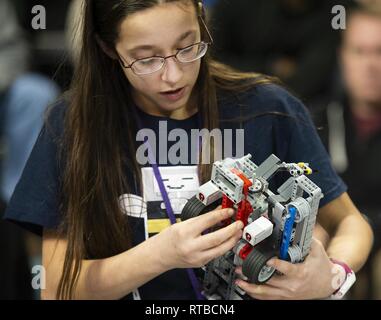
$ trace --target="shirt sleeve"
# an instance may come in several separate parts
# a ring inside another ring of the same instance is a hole
[[[245,123],[245,139],[246,151],[252,154],[256,163],[260,164],[272,153],[283,161],[290,163],[304,162],[309,164],[315,172],[308,176],[322,191],[324,196],[320,201],[320,208],[347,191],[347,186],[337,174],[332,166],[330,158],[318,135],[308,110],[300,100],[278,85],[263,85],[258,87],[243,98],[243,114],[254,116],[254,119]],[[273,178],[271,186],[277,188],[290,176],[281,173]]]
[[[60,171],[58,147],[60,136],[59,132],[62,132],[63,106],[56,106],[51,109],[48,119],[41,130],[24,169],[20,179],[11,198],[8,206],[5,212],[4,219],[14,222],[34,233],[41,235],[43,228],[50,228],[54,229],[58,227],[60,223],[59,202],[60,176]]]
[[[313,169],[314,173],[308,176],[314,183],[322,189],[324,196],[320,201],[320,207],[321,207],[338,197],[343,193],[347,191],[347,186],[335,171],[332,165],[331,160],[318,134],[309,112],[300,100],[286,93],[285,100],[285,104],[286,112],[293,116],[287,122],[289,127],[290,139],[288,146],[288,150],[286,154],[286,162],[302,162],[309,163],[310,167]]]

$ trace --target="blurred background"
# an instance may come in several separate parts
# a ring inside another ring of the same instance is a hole
[[[215,43],[212,48],[214,55],[220,60],[240,70],[260,72],[279,77],[287,88],[304,102],[310,110],[321,137],[331,157],[334,167],[348,185],[350,196],[373,227],[376,239],[371,255],[366,264],[358,274],[358,280],[348,296],[351,299],[381,299],[381,195],[381,125],[381,0],[324,0],[204,0]],[[43,122],[44,112],[49,104],[68,88],[80,42],[75,31],[81,18],[81,0],[40,1],[28,0],[0,0],[0,210],[2,215],[20,175]],[[0,299],[39,299],[39,292],[31,287],[33,266],[41,264],[41,239],[7,222],[0,220]],[[36,15],[31,12],[34,6],[43,6],[46,11],[46,29],[33,30],[31,22]],[[343,5],[346,11],[344,31],[332,28],[332,20],[338,14],[331,11],[335,5]]]

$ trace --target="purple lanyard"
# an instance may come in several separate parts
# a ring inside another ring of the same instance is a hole
[[[150,164],[151,165],[157,182],[163,199],[168,216],[170,221],[172,225],[176,223],[176,218],[167,192],[165,188],[161,174],[154,155],[153,155],[151,147],[147,140],[143,141],[147,145],[148,151],[148,156]],[[192,268],[187,268],[186,270],[194,291],[198,300],[204,300],[205,298],[201,292],[200,284]],[[136,111],[136,118],[139,128],[142,129],[142,124]]]

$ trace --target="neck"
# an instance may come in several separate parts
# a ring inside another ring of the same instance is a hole
[[[180,108],[172,111],[160,110],[146,110],[143,108],[141,108],[143,111],[151,115],[165,117],[176,120],[184,120],[189,118],[195,114],[196,114],[198,110],[197,107],[192,108],[188,105],[185,106]]]

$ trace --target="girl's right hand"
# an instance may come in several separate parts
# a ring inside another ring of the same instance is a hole
[[[164,230],[156,236],[157,251],[160,255],[164,269],[183,268],[196,268],[204,266],[210,261],[222,255],[234,247],[242,235],[243,224],[241,221],[237,221],[225,227],[204,235],[202,233],[206,230],[220,223],[234,214],[234,209],[218,209],[217,209],[188,220],[172,225]]]

